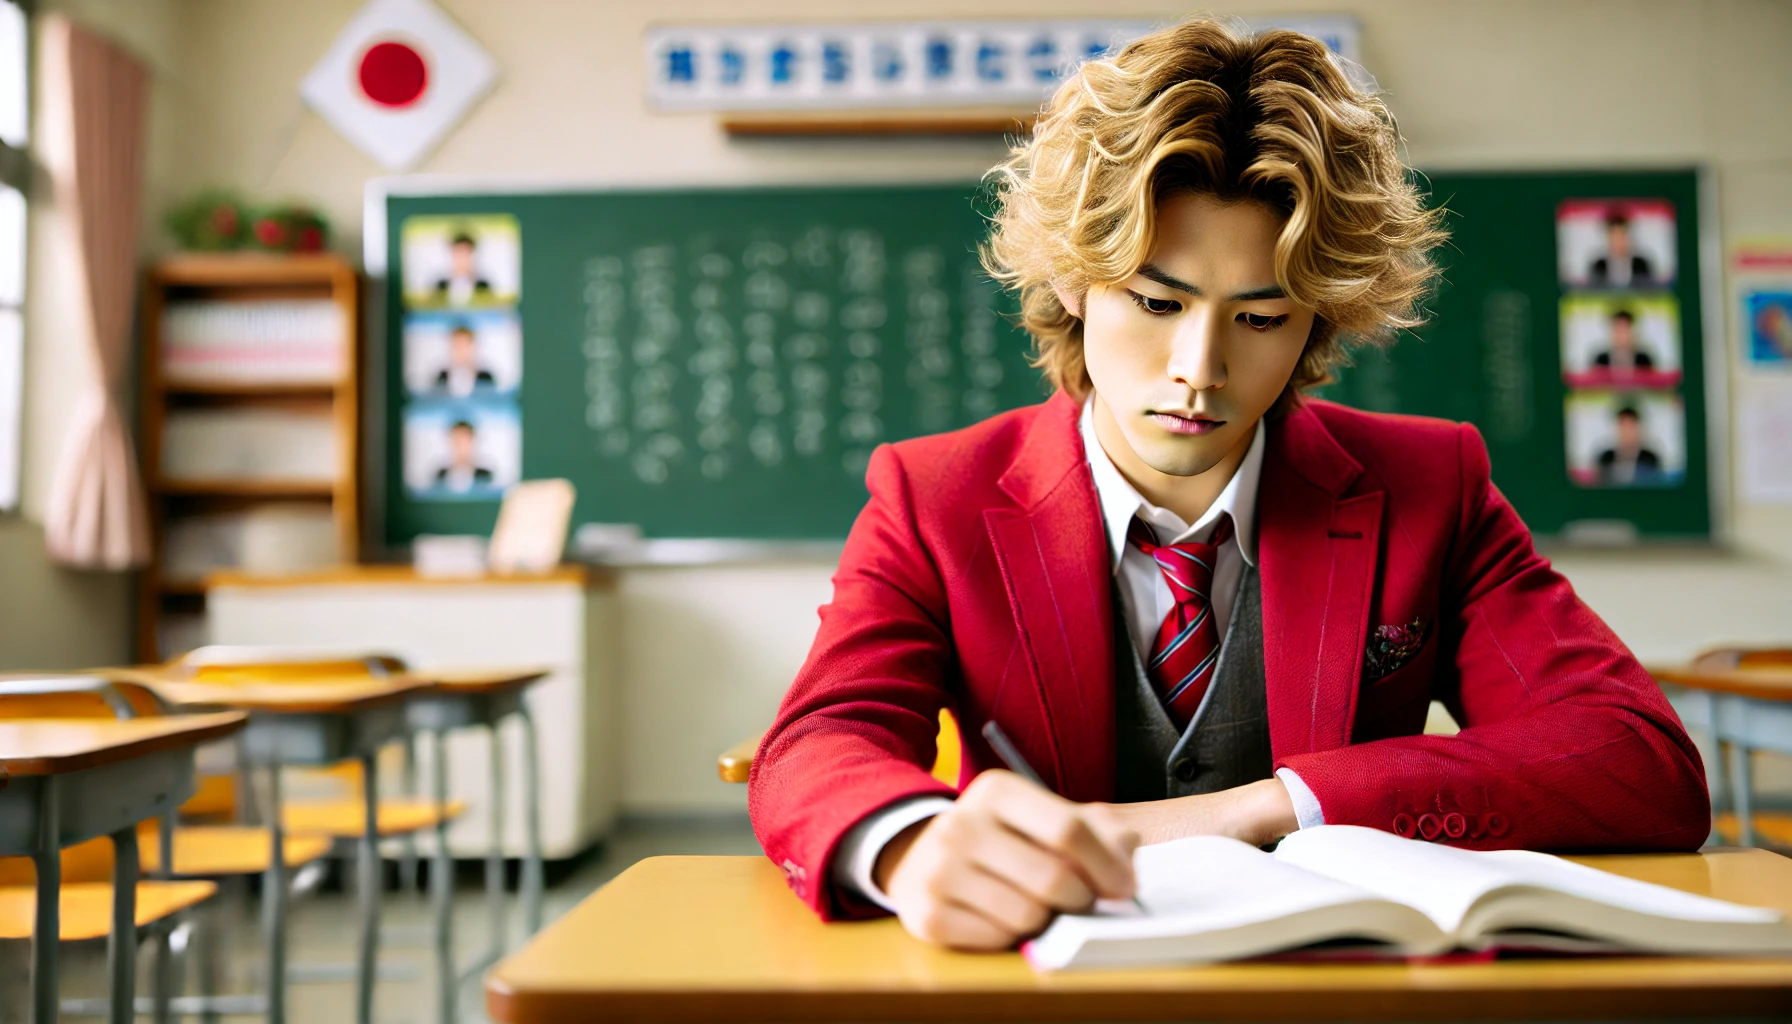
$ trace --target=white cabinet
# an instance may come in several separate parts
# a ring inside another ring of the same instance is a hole
[[[212,643],[389,650],[417,668],[534,664],[551,665],[552,674],[531,686],[526,697],[539,733],[543,850],[547,858],[571,857],[600,838],[615,818],[620,780],[617,692],[617,613],[614,577],[600,570],[569,566],[539,577],[421,578],[405,567],[360,566],[286,577],[255,577],[237,573],[216,574],[209,582],[207,608]],[[490,737],[485,730],[463,730],[449,734],[448,774],[451,797],[467,801],[470,808],[450,829],[450,849],[456,857],[481,857],[489,847]],[[523,763],[514,720],[505,724],[506,854],[523,855]],[[380,776],[383,793],[403,791],[394,759],[384,759]],[[419,742],[418,785],[427,792],[433,745]]]

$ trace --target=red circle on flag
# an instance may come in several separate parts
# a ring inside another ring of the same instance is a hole
[[[405,107],[417,101],[426,90],[428,75],[423,57],[411,46],[398,42],[387,41],[377,43],[367,49],[359,62],[358,77],[362,92],[373,102],[389,107]]]

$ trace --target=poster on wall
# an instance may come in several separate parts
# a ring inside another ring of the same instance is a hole
[[[1651,288],[1671,286],[1677,277],[1675,212],[1672,203],[1661,199],[1587,199],[1565,200],[1557,209],[1557,239],[1560,282],[1571,288]]]
[[[1678,303],[1671,294],[1576,293],[1564,297],[1560,303],[1561,354],[1564,382],[1574,388],[1674,388],[1680,383],[1683,370]]]
[[[504,307],[514,305],[521,296],[520,232],[516,219],[508,215],[470,215],[466,216],[416,216],[406,219],[401,230],[401,255],[405,307],[412,309],[455,309]]]
[[[1608,390],[1576,390],[1565,397],[1567,458],[1570,477],[1580,486],[1602,488],[1641,488],[1678,486],[1684,478],[1686,466],[1685,414],[1679,395],[1671,392],[1635,392]]]
[[[428,403],[409,404],[404,413],[404,478],[411,497],[424,500],[494,500],[521,477],[521,429],[515,407],[498,403]]]
[[[521,327],[517,314],[511,309],[458,311],[418,311],[405,314],[403,325],[403,368],[407,394],[420,397],[462,398],[512,395],[520,385],[522,372]]]

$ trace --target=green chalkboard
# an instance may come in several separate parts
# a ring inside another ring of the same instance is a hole
[[[649,537],[842,538],[866,496],[862,475],[877,443],[957,428],[1007,408],[1040,401],[1045,393],[1005,299],[980,269],[976,250],[987,229],[975,184],[906,187],[665,191],[390,198],[389,429],[386,538],[399,544],[420,533],[489,531],[506,453],[485,452],[494,480],[453,493],[434,484],[429,468],[446,450],[418,448],[451,422],[474,421],[490,446],[520,430],[520,473],[529,478],[565,476],[579,488],[574,522],[638,522]],[[457,318],[479,325],[513,315],[521,323],[521,379],[459,400],[431,393],[429,374],[405,363],[423,350],[414,338]],[[447,310],[430,293],[429,274],[404,264],[441,257],[442,235],[479,235],[488,287],[467,295],[465,312]],[[513,238],[520,253],[520,288],[510,286],[502,260]]]
[[[405,196],[388,197],[387,459],[384,537],[399,545],[422,533],[487,533],[503,486],[511,478],[569,477],[579,488],[574,522],[638,522],[649,537],[840,539],[864,501],[864,463],[876,443],[955,428],[1045,395],[1024,335],[1012,326],[1013,304],[981,272],[975,250],[988,229],[975,183],[954,185]],[[1488,439],[1496,481],[1536,532],[1552,534],[1585,520],[1623,520],[1649,536],[1706,537],[1710,526],[1698,276],[1697,176],[1679,173],[1435,174],[1427,182],[1453,233],[1430,323],[1387,352],[1365,351],[1325,394],[1354,406],[1474,421]],[[1558,255],[1558,217],[1599,217],[1575,200],[1634,200],[1639,245],[1656,263],[1629,285],[1579,281]],[[1645,328],[1655,370],[1614,390],[1582,366],[1606,320],[1621,308]],[[1619,407],[1639,407],[1659,464],[1615,479],[1597,463]],[[488,367],[463,374],[458,390],[438,368],[454,331],[474,332]],[[456,291],[446,283],[454,236],[476,238],[479,264]],[[477,467],[449,470],[454,423],[477,428]]]
[[[1476,424],[1487,441],[1495,481],[1536,534],[1572,533],[1575,524],[1628,523],[1643,537],[1698,539],[1710,536],[1709,470],[1699,263],[1698,176],[1691,170],[1624,173],[1436,173],[1426,179],[1432,203],[1445,207],[1452,241],[1439,254],[1444,276],[1427,324],[1386,351],[1362,351],[1325,396],[1360,408],[1449,418]],[[1599,470],[1598,456],[1614,445],[1616,412],[1627,407],[1639,411],[1646,446],[1662,463],[1656,470],[1617,480]],[[1635,251],[1648,257],[1650,273],[1621,284],[1589,274],[1588,261],[1604,253],[1607,220],[1624,219]],[[1618,377],[1586,364],[1609,346],[1610,321],[1630,313],[1639,349],[1649,353],[1652,370]]]

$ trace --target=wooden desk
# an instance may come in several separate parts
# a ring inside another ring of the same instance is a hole
[[[1659,665],[1647,667],[1656,681],[1680,688],[1663,690],[1686,726],[1708,730],[1717,752],[1711,775],[1714,804],[1727,805],[1734,811],[1739,842],[1749,847],[1757,844],[1756,820],[1752,807],[1752,752],[1761,749],[1792,756],[1792,668],[1785,665],[1729,668],[1700,668],[1689,665]]]
[[[1641,958],[1539,960],[1463,965],[1341,965],[1233,964],[1174,970],[1037,974],[1016,954],[962,954],[935,949],[910,938],[894,920],[824,925],[788,890],[780,870],[762,857],[660,857],[641,861],[541,933],[529,946],[502,962],[487,981],[487,1010],[506,1024],[558,1024],[603,1019],[690,1021],[942,1020],[1375,1019],[1777,1015],[1792,1012],[1792,961]],[[1792,913],[1792,860],[1760,850],[1725,849],[1697,854],[1581,857],[1575,860],[1635,878]]]
[[[134,1020],[134,977],[136,946],[137,823],[171,811],[195,791],[193,748],[243,728],[246,715],[227,713],[121,721],[104,719],[41,719],[0,721],[0,856],[30,855],[35,863],[36,889],[32,960],[32,1019],[41,1024],[58,1018],[60,849],[108,834],[115,842],[112,931],[108,951],[112,1021]]]

